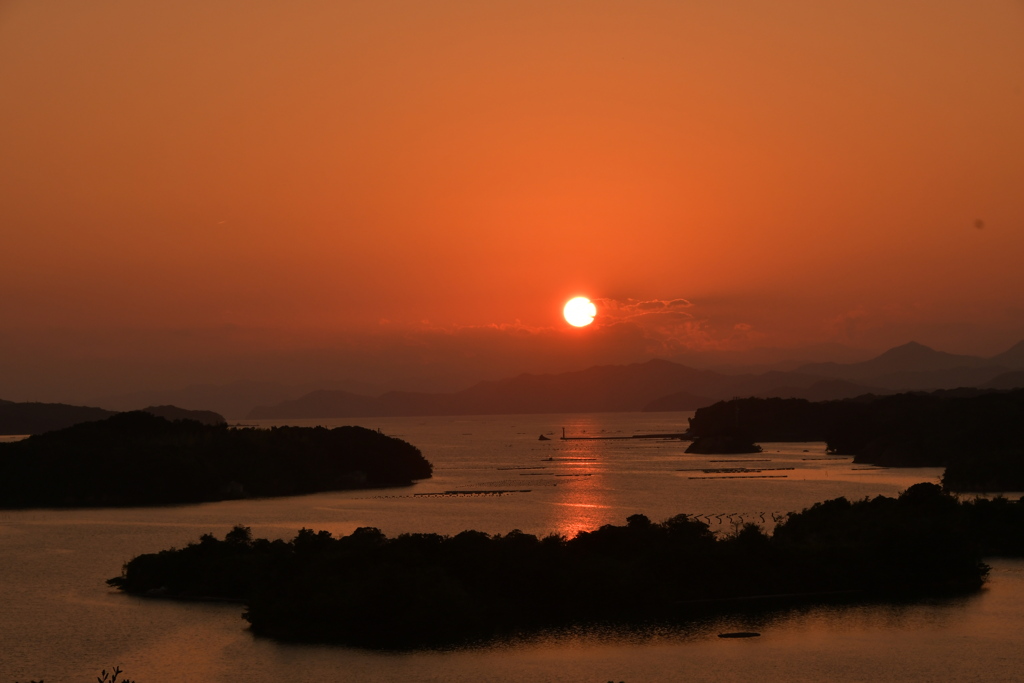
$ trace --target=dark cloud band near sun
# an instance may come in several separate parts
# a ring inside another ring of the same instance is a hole
[[[593,324],[575,328],[563,319],[552,325],[530,325],[519,321],[472,325],[437,325],[425,320],[408,325],[382,320],[379,332],[391,331],[406,338],[408,343],[435,344],[447,339],[454,343],[458,339],[490,339],[491,343],[525,345],[539,344],[548,347],[585,344],[589,350],[618,348],[626,358],[638,355],[653,355],[667,357],[690,351],[733,349],[740,348],[761,337],[759,331],[751,323],[731,319],[702,308],[686,298],[618,298],[596,296],[590,299],[597,309]]]
[[[599,318],[611,322],[621,322],[627,320],[634,320],[654,316],[663,316],[667,315],[681,319],[686,318],[692,319],[693,315],[687,310],[693,308],[693,303],[683,298],[642,300],[632,299],[618,300],[611,298],[596,298],[592,300],[598,308]]]
[[[573,327],[559,316],[559,321],[548,325],[531,325],[520,321],[467,325],[444,325],[422,320],[409,324],[381,319],[379,331],[389,331],[414,338],[424,335],[433,338],[449,336],[460,337],[484,335],[490,337],[498,336],[526,340],[532,337],[556,339],[573,330],[572,338],[590,338],[593,344],[603,344],[616,340],[631,349],[661,355],[669,355],[689,350],[736,348],[760,336],[755,326],[745,321],[735,320],[705,309],[686,298],[621,298],[594,296],[589,299],[597,307],[593,323],[581,328]]]
[[[594,325],[600,325],[598,332],[603,335],[632,339],[634,345],[643,347],[646,353],[668,357],[689,351],[742,347],[759,336],[753,325],[745,322],[724,319],[684,298],[631,299],[594,298],[599,312]]]

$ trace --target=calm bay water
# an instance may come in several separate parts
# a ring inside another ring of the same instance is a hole
[[[823,444],[765,444],[765,453],[740,456],[689,456],[680,441],[637,439],[559,441],[562,426],[570,436],[603,437],[684,430],[686,413],[551,415],[310,421],[306,424],[363,424],[417,444],[435,467],[435,478],[408,488],[321,494],[299,497],[160,508],[0,511],[0,683],[42,678],[49,683],[91,681],[99,670],[116,664],[141,683],[180,681],[609,681],[708,681],[1019,680],[1024,658],[1018,635],[1024,626],[1024,561],[995,560],[988,588],[975,596],[912,605],[804,608],[769,617],[730,617],[700,628],[543,634],[525,641],[457,651],[386,654],[345,648],[285,645],[250,636],[238,605],[143,600],[109,591],[104,582],[134,555],[187,544],[208,531],[221,536],[236,523],[250,525],[257,536],[290,538],[301,526],[345,535],[359,526],[376,526],[389,535],[420,531],[455,533],[470,528],[501,534],[515,528],[534,534],[573,534],[641,512],[658,521],[678,513],[700,515],[723,532],[746,520],[770,526],[774,517],[828,498],[892,495],[919,481],[938,481],[939,469],[884,469],[853,465],[850,459],[827,457]],[[764,635],[750,640],[718,640],[718,631],[753,629]],[[714,472],[740,466],[751,472]]]

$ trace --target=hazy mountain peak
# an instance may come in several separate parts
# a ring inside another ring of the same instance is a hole
[[[887,360],[897,360],[902,361],[923,359],[938,356],[947,356],[952,354],[941,352],[915,341],[912,341],[905,344],[891,348],[873,359],[865,362],[869,362]]]
[[[975,356],[954,354],[936,350],[914,341],[890,349],[872,359],[858,363],[844,364],[825,363],[802,366],[799,370],[803,372],[877,386],[892,390],[930,390],[963,386],[976,386],[989,380],[1006,369],[994,359],[986,359]]]
[[[1016,369],[1024,369],[1024,340],[1017,342],[1017,343],[1007,350],[991,358],[992,362]]]

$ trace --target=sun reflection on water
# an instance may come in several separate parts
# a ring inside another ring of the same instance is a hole
[[[571,439],[562,442],[565,447],[555,456],[559,467],[555,476],[564,477],[568,480],[558,486],[556,498],[552,502],[554,507],[553,522],[554,532],[570,539],[582,531],[591,531],[604,524],[607,516],[603,511],[609,508],[607,487],[602,475],[606,472],[605,454],[596,445],[602,443],[584,440],[572,440],[573,437],[591,438],[609,436],[592,420],[582,419],[565,428],[566,435]]]

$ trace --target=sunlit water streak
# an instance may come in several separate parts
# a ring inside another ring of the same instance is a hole
[[[1024,562],[995,560],[990,587],[976,596],[911,605],[800,608],[771,616],[727,618],[695,628],[659,627],[556,632],[486,647],[446,652],[384,654],[344,648],[284,645],[249,635],[237,605],[163,602],[129,597],[108,590],[104,583],[130,557],[188,543],[207,531],[222,536],[233,524],[248,524],[258,536],[291,537],[301,526],[345,535],[359,526],[377,526],[390,535],[408,531],[454,533],[469,528],[500,534],[515,528],[531,533],[568,535],[644,512],[656,522],[678,513],[697,514],[725,533],[741,522],[765,520],[828,498],[892,495],[919,481],[936,481],[939,469],[867,469],[825,454],[823,444],[765,444],[765,453],[747,456],[689,456],[680,441],[631,439],[559,442],[562,426],[572,436],[611,436],[680,431],[685,425],[685,413],[382,419],[356,421],[417,444],[435,465],[435,477],[412,487],[162,508],[0,511],[0,683],[18,680],[89,681],[102,668],[117,664],[141,683],[176,681],[414,681],[625,681],[1014,680],[1024,665],[1017,635],[1024,626]],[[725,642],[714,635],[727,630],[758,630],[761,638]],[[484,490],[529,490],[525,493],[466,493]],[[748,471],[733,475],[720,471],[742,467]],[[353,421],[318,421],[328,426]]]

